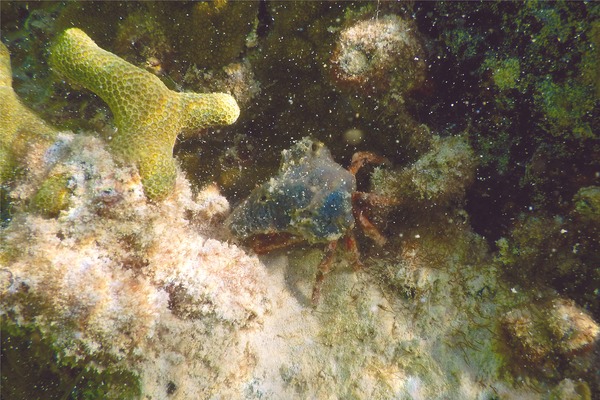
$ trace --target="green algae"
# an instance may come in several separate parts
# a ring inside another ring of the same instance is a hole
[[[101,372],[89,367],[88,361],[76,361],[63,357],[60,353],[60,349],[54,345],[52,339],[41,334],[34,325],[20,326],[2,315],[1,328],[2,363],[1,392],[3,398],[39,398],[63,400],[72,399],[132,399],[139,398],[141,390],[137,376],[129,371],[112,368],[106,368]]]

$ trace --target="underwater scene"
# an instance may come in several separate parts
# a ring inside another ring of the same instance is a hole
[[[1,399],[398,399],[403,400],[600,399],[600,3],[589,1],[468,2],[215,0],[202,2],[65,1],[51,2],[2,1],[0,59],[0,243]]]

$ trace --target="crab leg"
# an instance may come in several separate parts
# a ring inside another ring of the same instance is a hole
[[[280,233],[274,233],[272,234],[268,234],[258,235],[249,239],[246,244],[252,248],[256,254],[264,254],[302,242],[302,239],[294,236]]]
[[[347,170],[355,176],[359,169],[363,167],[366,163],[381,164],[385,164],[390,162],[386,158],[382,157],[370,152],[361,151],[361,152],[355,152],[352,158],[350,167]]]
[[[363,205],[364,202],[371,203],[386,203],[379,200],[380,196],[360,192],[356,192],[352,194],[353,208],[354,219],[361,225],[365,234],[380,246],[384,246],[387,241],[386,239],[369,220],[364,214]],[[353,155],[350,167],[347,170],[354,175],[367,163],[380,164],[385,164],[390,162],[387,159],[370,152],[358,152]]]
[[[358,191],[353,193],[352,197],[352,201],[355,202],[365,203],[371,206],[377,207],[378,206],[397,206],[401,204],[401,200],[396,198],[380,195],[375,193],[361,192]]]
[[[357,272],[363,268],[364,266],[360,258],[360,252],[358,248],[356,239],[353,233],[349,233],[344,239],[347,250],[351,252],[353,256],[353,267],[355,272]]]
[[[360,192],[355,192],[352,197],[353,203],[353,214],[355,219],[362,228],[364,234],[373,240],[377,245],[381,247],[386,244],[387,240],[379,231],[374,225],[366,216],[364,212],[363,201],[365,197],[367,198],[371,197],[369,194]]]
[[[325,275],[329,273],[332,263],[334,259],[335,253],[337,247],[338,241],[331,241],[328,245],[325,251],[325,254],[320,264],[319,265],[314,286],[311,299],[313,306],[315,306],[318,304],[320,297],[321,289]]]

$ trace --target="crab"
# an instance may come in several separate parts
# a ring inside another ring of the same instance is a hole
[[[226,222],[230,232],[257,253],[261,254],[302,242],[326,245],[324,255],[319,265],[311,299],[314,306],[318,304],[323,282],[332,265],[339,242],[343,241],[353,257],[353,264],[356,272],[363,267],[354,232],[355,223],[360,225],[366,235],[382,246],[387,240],[366,217],[364,205],[370,202],[372,196],[368,193],[357,192],[355,175],[360,168],[367,163],[385,164],[385,159],[369,152],[359,152],[354,154],[350,167],[346,169],[334,161],[329,150],[321,142],[305,137],[289,149],[282,152],[282,160],[278,175],[254,189],[248,198],[233,210]]]

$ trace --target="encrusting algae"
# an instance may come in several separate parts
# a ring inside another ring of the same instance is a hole
[[[240,110],[235,100],[231,95],[223,93],[200,94],[194,93],[178,93],[170,90],[155,76],[126,62],[117,56],[100,48],[80,29],[72,28],[63,32],[51,48],[50,65],[70,80],[83,86],[100,96],[109,106],[114,115],[117,130],[109,139],[110,146],[115,154],[121,156],[124,160],[137,163],[146,194],[150,199],[157,200],[165,198],[171,191],[175,183],[176,175],[176,165],[172,155],[173,147],[178,134],[203,129],[211,126],[232,124],[238,118]]]

